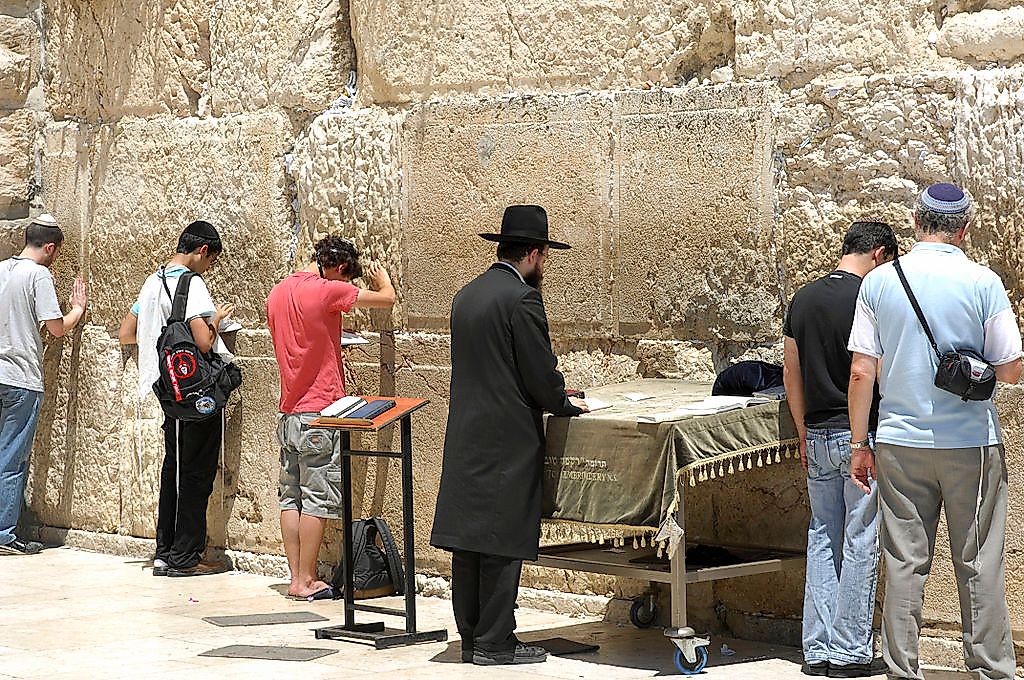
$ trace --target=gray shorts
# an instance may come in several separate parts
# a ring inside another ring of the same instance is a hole
[[[340,452],[335,448],[336,435],[328,430],[306,427],[320,414],[312,413],[288,414],[278,413],[277,431],[280,448],[279,506],[281,510],[296,510],[304,514],[321,518],[336,519],[341,517],[341,481]]]

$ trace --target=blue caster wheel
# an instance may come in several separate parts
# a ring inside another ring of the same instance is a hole
[[[656,619],[658,609],[651,600],[644,598],[633,600],[629,613],[629,617],[632,624],[638,628],[643,629],[651,627]]]
[[[695,662],[691,663],[684,656],[682,650],[677,648],[675,652],[675,665],[682,674],[689,675],[700,673],[705,667],[708,661],[708,652],[706,647],[702,646],[695,649],[697,658]]]

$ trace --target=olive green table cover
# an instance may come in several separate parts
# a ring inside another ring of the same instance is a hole
[[[773,401],[710,415],[684,415],[675,412],[679,407],[698,402],[710,395],[711,385],[666,379],[646,379],[588,389],[585,396],[613,404],[609,408],[573,418],[553,417],[546,418],[547,447],[544,468],[544,517],[549,520],[604,526],[609,529],[635,528],[650,534],[667,523],[678,504],[681,485],[695,485],[708,479],[776,463],[797,453],[796,431],[785,401]],[[677,419],[656,423],[637,422],[638,417],[659,415]],[[647,399],[632,401],[627,396],[651,396]]]

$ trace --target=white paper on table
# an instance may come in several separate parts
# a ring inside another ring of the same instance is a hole
[[[343,331],[340,343],[342,347],[347,346],[369,344],[369,340],[354,333]]]
[[[611,403],[606,402],[594,397],[589,397],[584,400],[591,412],[597,411],[611,407]]]
[[[697,414],[704,415],[718,413],[745,407],[755,404],[766,403],[767,399],[761,398],[718,395],[720,396],[710,396],[699,402],[684,406],[681,410],[687,413],[697,415]]]
[[[638,392],[623,393],[622,395],[624,398],[632,402],[641,401],[653,398],[654,395],[647,394]]]

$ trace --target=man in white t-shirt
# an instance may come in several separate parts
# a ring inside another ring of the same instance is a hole
[[[61,312],[50,267],[58,256],[64,237],[55,219],[48,214],[41,214],[26,227],[24,249],[19,255],[0,262],[0,553],[17,554],[36,554],[44,547],[39,543],[20,539],[14,534],[21,510],[30,454],[43,395],[42,353],[43,347],[39,327],[42,322],[53,336],[61,337],[72,330],[84,316],[87,302],[85,285],[80,277],[75,279],[70,298],[71,310],[65,315]]]
[[[197,421],[177,420],[165,415],[164,426],[165,456],[161,473],[154,565],[153,574],[159,576],[191,576],[221,573],[229,566],[219,561],[208,561],[203,558],[207,539],[206,510],[216,475],[223,423],[219,415]],[[157,342],[171,312],[172,301],[180,276],[187,271],[204,274],[224,250],[218,232],[208,222],[198,221],[189,225],[180,236],[174,257],[146,280],[136,302],[122,322],[118,337],[122,344],[139,344],[139,399],[153,393],[153,384],[159,377]],[[190,281],[185,316],[197,348],[204,353],[219,349],[218,325],[233,311],[233,305],[214,305],[202,276],[196,276]]]

